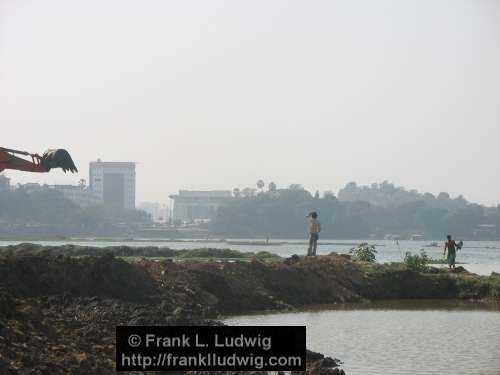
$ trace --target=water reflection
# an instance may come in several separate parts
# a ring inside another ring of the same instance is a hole
[[[225,323],[235,325],[307,325],[307,334],[308,348],[339,358],[345,362],[343,366],[348,375],[375,374],[475,374],[496,375],[500,374],[500,310],[498,305],[492,305],[443,301],[394,301],[389,304],[382,302],[375,304],[337,307],[333,310],[312,310],[296,313],[257,315],[229,318]]]

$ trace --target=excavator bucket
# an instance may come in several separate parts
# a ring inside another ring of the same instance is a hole
[[[51,150],[47,150],[41,157],[41,162],[45,168],[49,170],[53,168],[61,168],[65,172],[69,171],[73,173],[78,172],[78,171],[69,153],[64,149],[55,149]]]

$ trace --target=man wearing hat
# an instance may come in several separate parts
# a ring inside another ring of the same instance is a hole
[[[317,219],[317,214],[316,212],[312,212],[307,216],[309,219],[309,246],[307,255],[310,256],[314,256],[316,255],[317,243],[321,229],[321,225],[319,221]]]

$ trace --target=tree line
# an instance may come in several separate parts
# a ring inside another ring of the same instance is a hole
[[[13,233],[30,236],[41,236],[102,235],[125,234],[132,231],[138,226],[152,222],[150,216],[142,211],[113,209],[100,205],[85,207],[80,207],[67,198],[59,191],[46,187],[31,189],[22,185],[16,189],[12,190],[8,189],[0,191],[0,236]]]
[[[348,184],[335,195],[331,192],[325,192],[321,197],[318,191],[314,195],[297,184],[285,189],[270,189],[243,195],[237,195],[218,210],[216,218],[212,223],[211,228],[214,233],[222,236],[245,237],[303,238],[307,233],[306,214],[311,211],[317,211],[322,225],[322,238],[354,239],[367,238],[408,238],[413,235],[420,235],[428,239],[442,239],[448,232],[461,239],[500,240],[500,206],[488,207],[469,202],[461,196],[452,199],[448,193],[443,192],[435,196],[429,193],[420,193],[415,190],[407,190],[385,181],[371,186],[359,186],[353,182]]]
[[[321,237],[334,239],[389,238],[407,238],[415,234],[434,240],[442,239],[448,233],[459,239],[500,240],[500,205],[489,207],[469,202],[461,196],[453,198],[444,192],[436,195],[404,189],[386,181],[368,186],[359,186],[353,182],[338,191],[337,197],[333,192],[311,193],[298,184],[294,184],[284,189],[279,189],[273,181],[267,185],[260,179],[256,188],[234,189],[232,198],[217,211],[216,217],[209,225],[210,232],[217,236],[248,238],[304,238],[307,234],[307,214],[311,211],[317,211],[322,225]],[[152,224],[150,215],[140,210],[121,210],[103,206],[79,207],[57,190],[46,187],[34,190],[21,186],[15,190],[0,190],[0,236],[16,234],[23,236],[94,236],[131,235]]]

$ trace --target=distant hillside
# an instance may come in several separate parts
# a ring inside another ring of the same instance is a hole
[[[435,196],[430,193],[420,193],[416,190],[407,190],[403,187],[398,187],[387,181],[380,183],[374,183],[369,186],[359,186],[354,182],[347,183],[344,188],[340,189],[338,193],[338,199],[341,201],[346,201],[350,202],[361,201],[367,202],[375,206],[382,206],[399,205],[414,202],[424,201],[430,205],[450,210],[455,210],[464,208],[469,204],[462,195],[452,199],[448,193],[442,192]]]
[[[448,193],[441,193],[436,197],[429,193],[419,193],[415,190],[407,190],[387,182],[366,187],[350,183],[340,190],[337,198],[331,193],[326,193],[321,197],[317,193],[313,196],[310,192],[296,187],[271,191],[264,191],[254,196],[238,196],[219,209],[216,219],[212,224],[212,231],[223,236],[244,237],[304,238],[307,234],[307,223],[306,214],[310,211],[317,211],[323,226],[321,238],[383,238],[391,235],[406,238],[418,233],[428,239],[442,239],[448,232],[461,239],[495,240],[500,238],[500,207],[486,207],[468,202],[461,196],[451,199]]]

